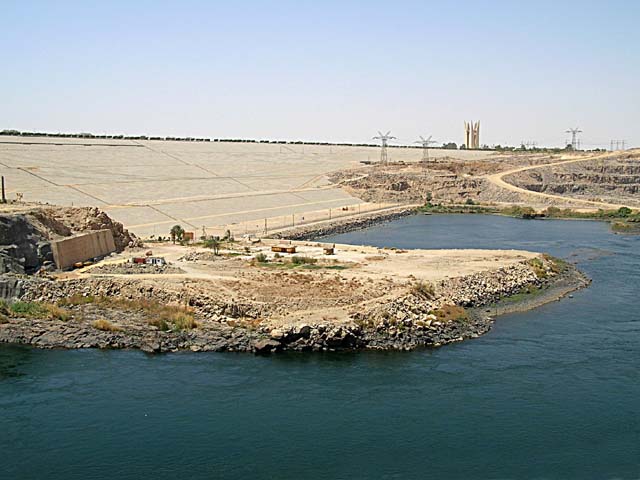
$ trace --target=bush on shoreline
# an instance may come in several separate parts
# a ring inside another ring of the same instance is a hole
[[[432,300],[435,296],[435,290],[434,286],[430,283],[425,281],[418,281],[411,286],[411,292],[416,296],[424,298],[428,300]]]

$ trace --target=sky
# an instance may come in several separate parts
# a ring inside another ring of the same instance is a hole
[[[481,144],[519,145],[523,139],[544,146],[564,146],[569,127],[580,127],[583,147],[608,147],[611,139],[625,139],[627,146],[640,146],[640,2],[634,1],[414,1],[144,1],[52,1],[0,0],[0,128],[34,131],[350,142],[369,142],[378,130],[391,131],[399,143],[407,144],[428,135],[441,142],[462,142],[464,120],[481,121]]]

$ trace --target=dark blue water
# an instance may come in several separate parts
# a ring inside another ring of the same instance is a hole
[[[520,248],[543,251],[574,261],[595,280],[591,287],[566,300],[527,313],[502,317],[488,335],[459,344],[407,353],[301,354],[258,358],[244,354],[178,354],[150,356],[134,351],[44,351],[23,347],[0,346],[0,478],[203,478],[393,478],[479,479],[488,478],[569,478],[573,479],[640,478],[640,311],[637,307],[640,284],[640,238],[611,235],[606,224],[592,222],[530,221],[484,216],[416,216],[364,231],[332,237],[335,241],[410,248]]]

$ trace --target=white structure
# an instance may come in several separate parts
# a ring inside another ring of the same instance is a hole
[[[465,132],[464,143],[467,149],[480,149],[480,143],[479,139],[480,133],[480,122],[466,122],[465,120],[464,125]]]

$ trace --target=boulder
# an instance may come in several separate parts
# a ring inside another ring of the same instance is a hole
[[[263,354],[270,354],[271,352],[279,350],[281,347],[280,343],[272,339],[263,339],[256,341],[253,345],[254,353],[258,355]]]

